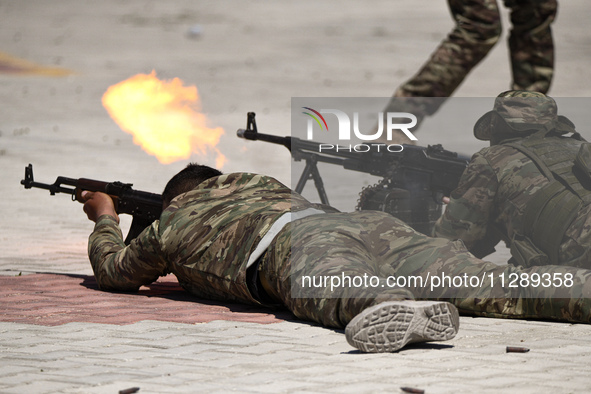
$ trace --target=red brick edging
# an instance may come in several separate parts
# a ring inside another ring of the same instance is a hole
[[[146,287],[141,287],[138,293],[114,293],[99,291],[94,276],[63,274],[32,274],[21,276],[0,276],[0,322],[13,322],[53,326],[73,322],[82,322],[124,325],[144,320],[154,320],[184,323],[201,323],[216,320],[225,320],[268,324],[284,321],[276,315],[263,308],[232,304],[216,304],[194,298],[180,287],[175,277],[171,275],[162,278]]]

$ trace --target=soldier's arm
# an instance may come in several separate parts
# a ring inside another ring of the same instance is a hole
[[[96,222],[94,230],[89,238],[88,251],[90,260],[98,285],[102,290],[123,291],[137,291],[141,285],[149,284],[159,277],[167,273],[167,264],[160,247],[158,232],[159,221],[155,221],[151,226],[147,228],[127,246],[125,246],[121,230],[118,224],[118,218],[108,208],[110,197],[103,199],[96,192],[94,196],[87,196],[84,209],[90,219]]]
[[[469,164],[460,181],[458,188],[451,193],[450,200],[442,217],[436,222],[433,232],[433,236],[463,240],[469,250],[481,256],[494,252],[494,246],[501,240],[496,233],[489,231],[494,220],[494,201],[498,186],[498,182],[495,172],[488,162],[480,153],[476,153]]]

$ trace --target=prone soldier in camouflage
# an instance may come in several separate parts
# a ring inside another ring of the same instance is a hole
[[[399,87],[394,94],[394,98],[386,112],[402,110],[401,105],[406,106],[405,110],[416,115],[419,121],[426,115],[432,115],[445,100],[425,100],[420,98],[450,97],[468,74],[488,53],[498,41],[502,33],[501,20],[497,0],[448,0],[450,10],[456,25],[416,75]],[[504,5],[509,8],[512,27],[508,41],[513,81],[510,89],[533,91],[548,93],[553,76],[554,60],[554,47],[551,26],[557,12],[557,0],[504,0]],[[416,98],[402,101],[395,98],[403,97]]]
[[[470,251],[478,257],[483,257],[494,251],[494,246],[502,239],[511,250],[513,264],[528,267],[555,264],[591,269],[591,144],[587,143],[575,129],[571,121],[557,114],[557,105],[553,99],[541,93],[520,91],[509,91],[500,94],[495,100],[494,109],[480,118],[474,128],[475,137],[490,142],[491,146],[475,154],[460,181],[458,188],[452,192],[445,213],[434,226],[434,235],[451,239],[462,239]]]
[[[108,196],[102,193],[83,192],[84,209],[90,219],[97,222],[89,240],[89,257],[100,289],[115,291],[134,291],[168,273],[173,273],[183,288],[198,297],[214,300],[273,306],[289,304],[290,294],[277,284],[278,276],[288,275],[289,242],[280,244],[275,238],[289,237],[290,223],[304,220],[308,217],[329,215],[333,208],[312,204],[271,177],[246,173],[223,174],[211,168],[191,164],[168,182],[163,194],[163,212],[161,217],[136,238],[126,247],[123,242],[117,215]],[[325,316],[322,321],[332,327],[344,327],[355,315],[357,319],[348,327],[347,338],[352,345],[364,351],[373,352],[395,351],[410,342],[452,339],[458,331],[459,321],[457,309],[447,302],[407,302],[412,296],[406,289],[394,289],[387,302],[365,309],[373,300],[353,299],[344,307],[346,314],[340,317],[340,310],[332,309],[321,300],[288,305],[296,316],[313,320],[315,315]],[[319,309],[312,315],[306,311],[308,307]],[[401,320],[399,324],[388,325],[391,320]],[[378,324],[387,328],[376,328]]]
[[[502,267],[481,261],[469,253],[461,242],[427,237],[387,213],[370,211],[342,213],[332,208],[311,203],[273,178],[249,173],[222,174],[212,169],[208,177],[177,187],[169,186],[194,165],[190,165],[170,180],[163,194],[164,209],[160,219],[156,221],[126,247],[108,196],[98,193],[85,193],[85,212],[96,224],[89,240],[89,257],[100,289],[133,291],[167,273],[176,275],[182,287],[198,297],[216,300],[286,307],[298,318],[345,330],[348,342],[363,351],[377,352],[398,350],[408,342],[451,339],[459,328],[458,310],[446,300],[456,303],[462,312],[485,316],[532,317],[582,322],[591,321],[591,271],[549,266],[545,269],[573,275],[573,285],[560,300],[532,289],[505,289],[500,286],[465,289],[459,292],[447,288],[434,293],[426,287],[408,288],[385,283],[389,275],[446,275],[520,273],[520,269]],[[380,283],[369,286],[305,286],[304,277],[338,277],[343,275],[354,277],[374,276]]]

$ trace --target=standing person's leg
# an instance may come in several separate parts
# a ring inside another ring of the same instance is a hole
[[[496,0],[481,0],[477,1],[455,0],[448,0],[450,11],[455,22],[455,27],[441,43],[417,74],[397,89],[395,96],[402,97],[450,97],[469,72],[482,60],[498,40],[501,34],[501,26],[499,10]]]
[[[413,130],[417,130],[425,116],[434,114],[445,101],[444,99],[434,100],[434,97],[446,98],[451,96],[469,73],[488,53],[499,39],[502,31],[499,9],[496,0],[480,0],[476,1],[458,0],[448,0],[450,11],[456,26],[440,44],[427,61],[415,75],[396,89],[392,99],[383,112],[409,112],[417,116],[417,124]],[[399,143],[407,142],[407,138],[400,135],[396,138]],[[402,96],[408,99],[401,100]]]
[[[553,75],[554,65],[554,46],[551,27],[557,12],[557,0],[505,0],[505,4],[511,11],[511,21],[513,26],[509,39],[513,78],[513,90],[529,90],[547,93],[550,87]]]

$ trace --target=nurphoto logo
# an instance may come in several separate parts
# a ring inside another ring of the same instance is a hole
[[[329,144],[319,144],[319,151],[326,150],[339,150],[346,149],[350,151],[363,152],[371,151],[374,146],[378,150],[385,145],[387,150],[393,152],[398,152],[403,150],[403,146],[398,144],[387,145],[392,140],[393,130],[399,130],[403,133],[412,141],[417,141],[417,139],[410,130],[417,124],[417,119],[415,115],[405,112],[386,112],[385,117],[383,112],[377,113],[377,128],[368,133],[364,133],[360,130],[359,123],[359,112],[353,112],[353,122],[348,114],[343,111],[335,109],[324,109],[316,110],[310,107],[302,107],[305,111],[301,112],[308,117],[307,122],[307,140],[314,140],[314,128],[319,128],[321,132],[329,132],[328,123],[323,115],[331,114],[335,116],[338,123],[338,137],[339,141],[347,142],[352,140],[352,134],[358,139],[362,141],[378,141],[381,143],[369,144],[363,143],[346,147]],[[384,128],[384,118],[387,123]]]

